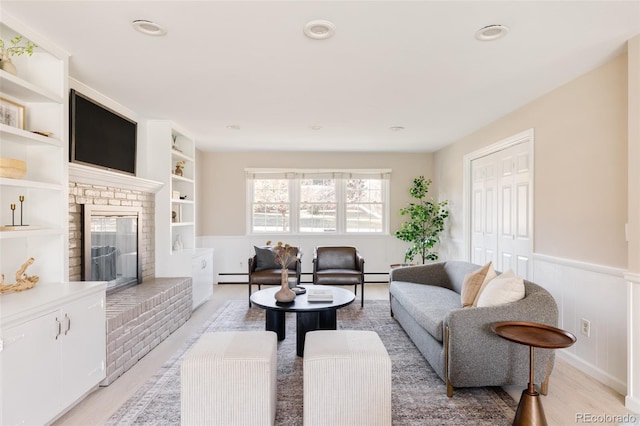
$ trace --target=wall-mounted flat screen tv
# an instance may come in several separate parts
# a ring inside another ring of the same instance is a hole
[[[70,93],[70,131],[69,158],[70,162],[83,164],[113,171],[135,175],[137,130],[137,123],[130,119],[100,104],[86,96],[72,89]]]

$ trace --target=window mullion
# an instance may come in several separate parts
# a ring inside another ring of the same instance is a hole
[[[341,176],[335,178],[336,190],[336,232],[340,234],[346,233],[346,205],[347,207],[346,198],[346,180]]]
[[[248,177],[246,189],[247,193],[246,198],[248,209],[248,213],[246,216],[246,230],[250,233],[255,233],[253,225],[254,223],[254,205],[255,201],[254,186],[254,179]]]
[[[290,233],[300,233],[300,181],[299,176],[296,175],[296,177],[289,180],[290,212]]]
[[[389,195],[390,187],[388,179],[382,179],[382,184],[381,188],[382,192],[382,207],[383,209],[382,214],[384,215],[382,223],[382,233],[389,233],[390,225],[390,208]]]

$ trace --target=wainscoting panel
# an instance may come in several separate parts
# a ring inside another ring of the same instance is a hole
[[[624,278],[624,270],[568,260],[539,254],[534,254],[534,264],[533,281],[548,289],[557,301],[559,309],[559,327],[576,334],[577,342],[571,347],[557,352],[559,356],[576,367],[624,395],[627,391],[626,383],[627,379],[627,284]],[[590,321],[590,336],[588,337],[581,332],[581,319]]]

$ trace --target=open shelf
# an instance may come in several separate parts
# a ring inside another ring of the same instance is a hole
[[[19,77],[13,75],[0,69],[0,85],[2,88],[2,93],[19,99],[25,102],[50,102],[62,104],[64,103],[64,99],[60,96],[53,93]]]
[[[4,124],[0,124],[0,138],[5,141],[9,138],[24,144],[36,145],[37,144],[49,145],[57,147],[63,147],[62,141],[53,137],[48,137],[14,127],[9,126]]]

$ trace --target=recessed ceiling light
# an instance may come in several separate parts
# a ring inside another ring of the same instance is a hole
[[[313,125],[308,127],[312,130],[316,130],[315,131],[319,130],[323,128],[323,126],[319,125]]]
[[[329,38],[334,34],[336,29],[334,24],[328,21],[322,20],[315,20],[307,23],[304,27],[304,33],[307,37],[318,40],[321,40]]]
[[[405,127],[401,126],[391,126],[389,129],[392,131],[401,131],[405,129]]]
[[[240,126],[236,124],[232,125],[227,125],[226,128],[232,130],[239,130],[240,128]]]
[[[509,28],[503,25],[490,25],[482,28],[475,32],[475,39],[482,41],[492,41],[501,38],[505,36],[509,30]]]
[[[147,20],[134,20],[132,23],[133,28],[139,32],[147,35],[158,36],[162,36],[167,34],[167,30],[161,25]]]

